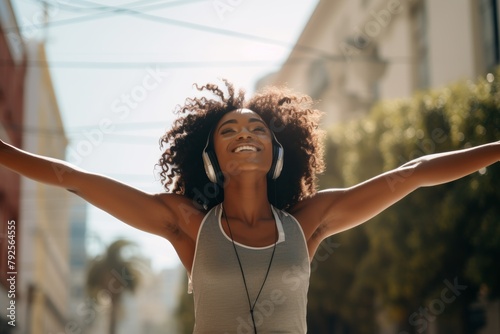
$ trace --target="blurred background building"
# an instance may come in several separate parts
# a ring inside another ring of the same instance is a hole
[[[23,135],[21,131],[23,120],[23,107],[26,52],[21,40],[20,30],[12,30],[6,33],[3,28],[16,26],[16,19],[9,2],[0,1],[0,131],[0,138],[20,147],[23,143]],[[0,169],[0,304],[3,311],[9,304],[8,294],[9,288],[6,279],[6,273],[14,270],[8,270],[7,250],[8,242],[7,235],[8,221],[14,221],[17,231],[13,240],[18,246],[21,241],[18,231],[21,227],[20,214],[20,178],[16,174],[4,169]],[[0,317],[0,333],[10,333],[13,328],[7,324],[6,312],[1,312]],[[17,247],[17,256],[21,255],[21,250]]]
[[[87,203],[79,197],[75,196],[71,196],[70,201],[70,219],[69,246],[70,248],[69,263],[71,275],[70,276],[69,299],[69,319],[77,324],[83,329],[85,326],[82,322],[81,308],[86,298],[86,293],[85,289],[86,281],[86,275],[88,263],[88,256],[86,247],[87,229]]]
[[[19,180],[18,176],[3,169],[0,172],[2,190],[1,203],[2,234],[1,241],[2,285],[5,286],[6,234],[6,220],[16,220],[16,261],[18,275],[16,282],[16,327],[2,327],[2,332],[33,333],[63,332],[67,322],[70,280],[69,253],[69,204],[67,192],[61,189],[45,186],[26,179]],[[26,40],[17,29],[18,25],[9,1],[1,1],[0,5],[2,34],[0,48],[1,58],[0,75],[2,86],[0,93],[0,130],[2,138],[6,141],[33,153],[64,159],[67,142],[49,69],[45,67],[27,66],[27,61],[46,60],[44,41]],[[2,309],[7,297],[7,293],[1,293]]]
[[[298,91],[303,92],[320,101],[318,108],[327,112],[324,123],[328,124],[366,114],[376,100],[409,97],[417,90],[435,88],[460,79],[475,79],[493,69],[499,62],[499,9],[497,0],[442,0],[438,1],[420,0],[361,0],[355,1],[339,0],[333,1],[321,0],[285,63],[280,70],[261,79],[257,84],[257,88],[267,85],[286,85]]]
[[[19,246],[20,252],[18,259],[20,273],[16,288],[20,291],[18,317],[22,320],[16,329],[17,333],[34,333],[63,332],[66,324],[69,307],[70,270],[69,263],[69,194],[66,190],[41,184],[24,178],[21,181],[21,206],[20,219],[22,223],[20,231],[22,240]],[[67,142],[49,69],[45,67],[31,66],[27,68],[25,85],[23,135],[23,150],[64,160]],[[46,60],[43,42],[32,41],[26,43],[28,60]]]

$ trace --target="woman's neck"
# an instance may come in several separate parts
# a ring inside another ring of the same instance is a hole
[[[254,225],[261,220],[273,218],[271,209],[271,205],[268,200],[267,193],[267,179],[263,178],[255,179],[251,177],[242,177],[240,178],[233,178],[224,186],[224,202],[223,202],[225,213],[232,218],[237,219],[250,225]]]

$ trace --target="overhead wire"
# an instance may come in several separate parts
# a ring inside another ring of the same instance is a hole
[[[161,17],[139,12],[136,7],[132,8],[126,8],[102,5],[89,1],[81,0],[80,3],[85,3],[96,6],[92,9],[99,9],[101,13],[93,14],[82,17],[49,22],[45,25],[41,24],[34,27],[56,26],[62,24],[71,24],[78,23],[80,19],[96,19],[96,15],[107,14],[126,14],[157,22],[208,32],[270,44],[290,49],[294,48],[330,61],[340,62],[353,61],[373,62],[389,64],[394,63],[407,63],[413,61],[411,57],[397,57],[380,59],[373,57],[362,57],[350,56],[348,60],[345,55],[337,55],[312,47],[289,43],[254,35],[182,21]],[[194,61],[175,61],[165,62],[143,61],[135,62],[131,61],[121,62],[89,61],[56,61],[26,60],[26,66],[33,67],[68,68],[99,69],[114,69],[143,68],[149,66],[155,66],[163,68],[208,68],[221,67],[225,68],[238,67],[282,66],[282,62],[275,60],[252,60],[244,61],[240,60]],[[170,6],[190,4],[208,0],[184,0],[143,6],[138,9],[151,10]],[[311,61],[311,58],[289,58],[285,63],[292,66],[305,61]],[[11,62],[0,59],[0,66],[12,66]],[[47,0],[39,0],[38,2],[50,4],[54,2]],[[24,29],[21,26],[6,29]],[[142,3],[144,1],[137,1],[132,4]]]
[[[144,146],[159,145],[159,140],[162,134],[156,136],[126,133],[115,133],[115,132],[124,130],[115,130],[111,133],[106,133],[100,132],[98,139],[94,138],[92,133],[88,135],[93,138],[90,139],[85,136],[85,129],[82,128],[78,133],[76,129],[71,128],[67,129],[50,129],[38,127],[21,127],[23,128],[9,126],[8,124],[3,124],[4,128],[9,129],[15,132],[21,132],[25,135],[30,134],[40,134],[48,136],[65,136],[68,140],[68,147],[75,147],[79,143],[83,141],[89,142],[93,147],[97,147],[104,143],[106,144],[119,145],[137,145]],[[99,129],[98,125],[94,126],[89,126],[87,130]],[[98,145],[93,143],[90,140],[98,141]],[[134,130],[141,130],[140,127]]]
[[[77,2],[66,2],[59,0],[30,0],[33,2],[38,3],[42,3],[46,4],[50,6],[61,6],[66,9],[74,11],[91,10],[100,10],[102,11],[108,9],[108,6],[93,2],[81,0]],[[159,0],[139,0],[123,4],[121,5],[124,6],[140,10],[147,8],[148,6],[155,5],[155,6],[162,5],[158,8],[176,7],[179,6],[183,6],[200,2],[206,2],[211,0],[175,0],[171,1]],[[83,7],[77,6],[78,2],[79,4],[86,3],[95,7]],[[161,2],[161,4],[152,4],[152,2]],[[142,4],[147,4],[141,7]]]
[[[83,3],[83,1],[73,2],[57,0],[31,0],[31,2],[37,3],[41,3],[46,5],[66,9],[64,10],[79,12],[91,10],[90,11],[100,10],[101,11],[106,9],[105,5],[97,4],[93,4],[94,7],[86,7],[78,6],[79,3]],[[173,1],[155,0],[158,2],[162,2],[164,5],[164,7],[171,7],[204,1],[209,1],[207,0],[181,0]],[[128,7],[132,7],[136,9],[143,9],[138,5],[145,4],[151,4],[152,0],[140,0],[122,4]]]
[[[345,55],[338,55],[310,46],[298,44],[293,44],[274,39],[215,27],[200,24],[147,14],[131,8],[125,8],[114,6],[107,6],[101,5],[104,12],[71,19],[56,21],[51,21],[44,24],[32,25],[38,28],[51,27],[66,24],[70,24],[79,23],[83,20],[94,19],[99,15],[104,14],[125,14],[138,17],[144,19],[154,22],[182,27],[195,30],[233,37],[283,47],[287,49],[294,49],[318,56],[321,58],[328,60],[342,61],[343,62],[347,61]],[[144,10],[151,10],[158,6],[164,6],[168,4],[163,3],[149,6],[149,8],[141,8]],[[380,60],[372,57],[370,58],[365,57],[362,61],[367,61],[380,62]],[[18,29],[23,30],[23,26],[6,28],[7,32],[10,29]],[[95,5],[93,2],[83,0],[79,2],[87,3]]]
[[[10,123],[6,123],[2,126],[12,131],[21,131],[27,133],[33,133],[33,132],[56,135],[61,135],[66,134],[66,135],[77,132],[82,132],[86,130],[99,129],[99,124],[73,127],[63,129],[50,129],[38,127],[33,127],[21,126],[14,124]],[[113,132],[120,131],[140,130],[157,128],[155,129],[165,128],[157,122],[138,122],[136,123],[119,123],[113,124],[114,127],[123,128],[118,130],[114,130]],[[166,122],[164,126],[169,126]]]
[[[134,9],[125,8],[113,6],[103,6],[109,9],[113,9],[129,15],[145,19],[154,22],[163,23],[206,32],[210,32],[218,34],[261,42],[268,44],[277,45],[291,49],[296,48],[300,50],[315,53],[324,57],[329,57],[334,55],[319,49],[313,47],[285,42],[265,37],[239,32],[231,30],[213,27],[190,22],[177,20],[144,13]],[[95,4],[91,1],[85,0],[81,0],[81,2]]]
[[[279,67],[283,66],[283,62],[276,60],[229,60],[199,61],[136,61],[123,61],[119,62],[111,61],[64,61],[26,60],[25,66],[39,68],[61,68],[113,70],[120,69],[143,69],[149,67],[153,67],[173,69],[212,68],[231,68],[270,67]],[[328,58],[327,61],[340,62],[361,62],[384,63],[388,65],[395,64],[406,64],[416,61],[411,57],[393,57],[382,60],[364,57],[349,57],[349,61],[342,56]],[[303,58],[289,58],[286,62],[286,66],[296,66],[306,62],[310,62],[314,59],[305,57]],[[10,60],[0,59],[0,67],[5,66],[15,66]]]
[[[85,61],[55,61],[33,60],[26,60],[26,67],[36,67],[41,68],[45,67],[52,68],[68,68],[91,69],[142,69],[153,66],[160,68],[180,69],[193,68],[207,68],[222,67],[226,68],[237,67],[251,67],[274,66],[280,66],[281,62],[272,60],[248,61],[237,60],[235,61],[231,60],[225,61],[221,60],[217,61],[175,61],[145,62],[141,61],[137,62],[121,62]],[[13,66],[11,61],[4,59],[0,59],[0,66]]]

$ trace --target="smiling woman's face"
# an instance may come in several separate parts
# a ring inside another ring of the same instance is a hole
[[[214,138],[214,146],[218,161],[221,168],[226,174],[235,175],[242,171],[261,171],[264,175],[269,171],[272,160],[272,134],[260,116],[254,112],[248,109],[239,109],[224,115],[218,123],[213,134]]]

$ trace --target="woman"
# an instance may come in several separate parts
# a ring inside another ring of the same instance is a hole
[[[106,177],[86,172],[65,162],[27,153],[0,142],[0,161],[2,165],[37,181],[65,188],[130,225],[144,231],[162,236],[172,243],[190,278],[194,294],[196,323],[194,333],[305,333],[309,264],[322,240],[327,237],[354,227],[366,221],[419,187],[436,185],[457,179],[496,162],[500,159],[500,141],[469,149],[425,156],[411,161],[396,169],[349,188],[316,191],[316,174],[324,169],[318,124],[320,112],[311,108],[311,98],[275,88],[266,89],[245,103],[242,91],[236,94],[232,85],[225,80],[228,95],[213,84],[198,88],[217,94],[218,100],[205,98],[188,99],[179,111],[182,115],[160,141],[167,146],[160,160],[161,176],[167,192],[151,195]]]

